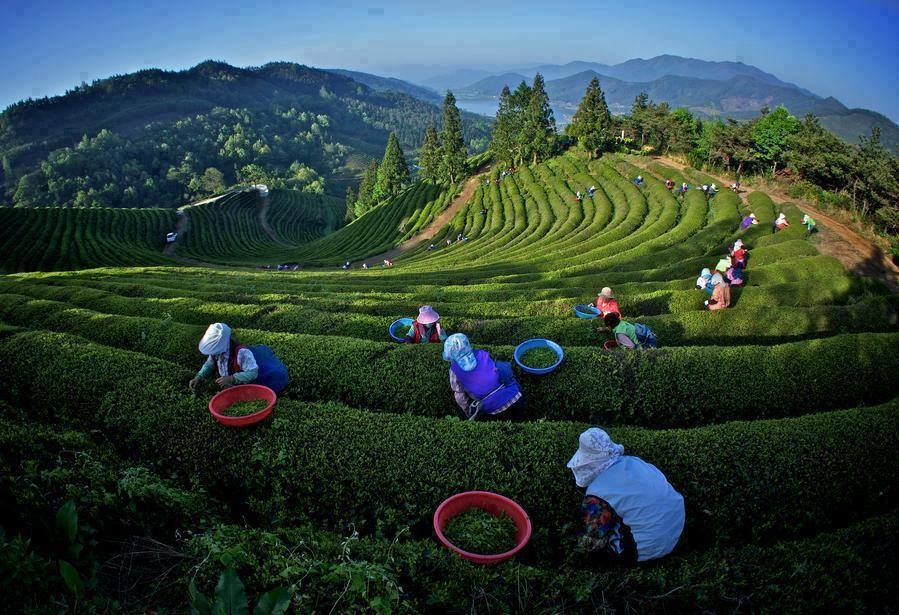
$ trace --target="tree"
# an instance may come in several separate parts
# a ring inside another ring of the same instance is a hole
[[[667,144],[669,151],[685,154],[691,151],[695,145],[700,128],[696,120],[688,110],[683,108],[678,108],[669,115]]]
[[[425,180],[437,181],[439,176],[440,160],[440,147],[439,136],[433,124],[429,121],[426,131],[422,147],[419,161],[420,173],[421,178]]]
[[[443,106],[443,129],[440,134],[440,159],[439,176],[441,180],[454,184],[462,175],[467,157],[467,152],[462,133],[461,119],[454,95],[448,89]]]
[[[377,203],[374,199],[374,189],[377,179],[377,174],[379,165],[376,160],[372,160],[366,169],[359,187],[358,196],[355,207],[355,213],[357,218],[361,216],[373,207]]]
[[[375,201],[380,201],[397,195],[409,180],[409,170],[403,153],[395,133],[391,132],[389,136],[382,161],[378,168],[376,183],[373,192]]]
[[[802,178],[827,190],[839,190],[847,186],[850,181],[851,160],[849,147],[834,135],[822,127],[817,117],[809,112],[800,123],[796,132],[788,137],[786,141],[787,150],[785,154],[786,161]]]
[[[545,89],[543,76],[538,72],[535,76],[530,99],[524,121],[524,140],[526,151],[533,159],[533,164],[537,164],[541,158],[551,157],[555,147],[556,127],[552,109],[549,103],[549,99]]]
[[[356,203],[356,195],[351,185],[346,188],[346,196],[345,200],[346,204],[346,210],[344,219],[347,224],[356,219],[355,207]]]
[[[508,85],[504,85],[500,98],[492,133],[492,138],[489,148],[495,161],[514,164],[515,127],[515,111],[512,107],[510,90]]]
[[[633,134],[635,139],[639,134],[641,150],[645,143],[646,128],[645,124],[647,119],[646,114],[650,104],[649,98],[647,92],[640,92],[635,98],[626,128]]]
[[[594,76],[589,83],[584,96],[566,131],[568,135],[577,139],[579,145],[587,151],[590,158],[607,149],[612,140],[612,117],[600,86],[598,78]]]
[[[206,194],[215,194],[224,191],[225,187],[224,176],[222,172],[212,166],[205,169],[202,178],[202,188]]]
[[[765,167],[771,166],[772,176],[776,175],[777,165],[783,161],[789,138],[799,130],[799,121],[793,116],[788,111],[784,106],[780,105],[772,112],[768,111],[763,113],[762,117],[754,123],[751,133],[754,142],[755,156]]]

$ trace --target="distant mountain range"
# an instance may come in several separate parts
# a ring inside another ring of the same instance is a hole
[[[669,55],[663,55],[648,59],[634,59],[614,65],[580,61],[559,65],[541,65],[492,74],[485,71],[459,71],[429,79],[423,82],[434,89],[451,88],[459,100],[497,98],[505,84],[513,90],[523,80],[530,84],[536,72],[540,72],[546,81],[546,89],[555,108],[576,110],[592,77],[597,76],[611,110],[616,113],[628,113],[635,97],[645,91],[654,102],[667,102],[672,108],[683,107],[701,117],[732,117],[736,119],[746,119],[757,116],[763,107],[773,108],[782,103],[797,118],[812,112],[821,119],[822,124],[847,142],[857,143],[860,136],[869,136],[873,126],[880,126],[884,145],[899,154],[899,126],[881,114],[865,109],[850,109],[832,97],[824,98],[752,66],[739,62],[713,62]],[[465,85],[464,77],[475,77]]]

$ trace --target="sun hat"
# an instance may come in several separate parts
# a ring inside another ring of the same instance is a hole
[[[419,314],[417,320],[419,323],[425,325],[434,323],[439,320],[439,314],[429,305],[425,305],[419,308]]]
[[[612,299],[614,296],[612,290],[610,287],[603,287],[598,295],[601,296]]]
[[[229,346],[231,334],[231,328],[227,325],[223,323],[213,323],[207,329],[199,343],[198,348],[201,353],[211,356],[224,353]]]
[[[601,473],[617,461],[624,452],[624,447],[613,442],[610,437],[603,429],[592,427],[581,433],[579,437],[579,447],[566,466],[572,470],[577,486],[586,487]]]
[[[443,358],[444,360],[456,363],[463,372],[471,372],[477,365],[477,361],[474,352],[466,335],[459,333],[448,336],[444,343]]]
[[[713,285],[723,284],[724,282],[723,275],[722,277],[721,273],[717,273],[712,276],[711,281]]]
[[[701,272],[700,277],[708,279],[710,279],[712,276],[711,270],[708,268],[703,268]]]

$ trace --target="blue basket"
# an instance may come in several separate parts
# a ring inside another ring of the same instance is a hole
[[[401,318],[395,321],[390,325],[389,330],[390,337],[397,342],[403,342],[405,338],[405,333],[401,336],[396,335],[396,330],[403,327],[407,329],[413,324],[413,319],[407,317],[405,318]]]
[[[574,307],[574,311],[577,317],[587,319],[595,318],[602,315],[601,310],[590,304],[579,304]]]
[[[565,356],[562,347],[553,341],[541,338],[535,338],[524,341],[514,349],[513,357],[517,365],[524,371],[528,373],[540,375],[549,373],[555,370],[560,364]],[[536,368],[525,365],[521,362],[521,356],[527,351],[534,348],[548,348],[554,351],[557,356],[556,362],[551,366],[544,368]]]

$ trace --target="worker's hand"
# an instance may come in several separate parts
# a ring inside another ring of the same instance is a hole
[[[194,390],[196,386],[199,382],[198,378],[194,377],[189,381],[188,385],[189,389]]]
[[[217,379],[216,382],[218,386],[223,388],[232,385],[234,381],[234,375],[227,375],[229,376],[224,376]]]

